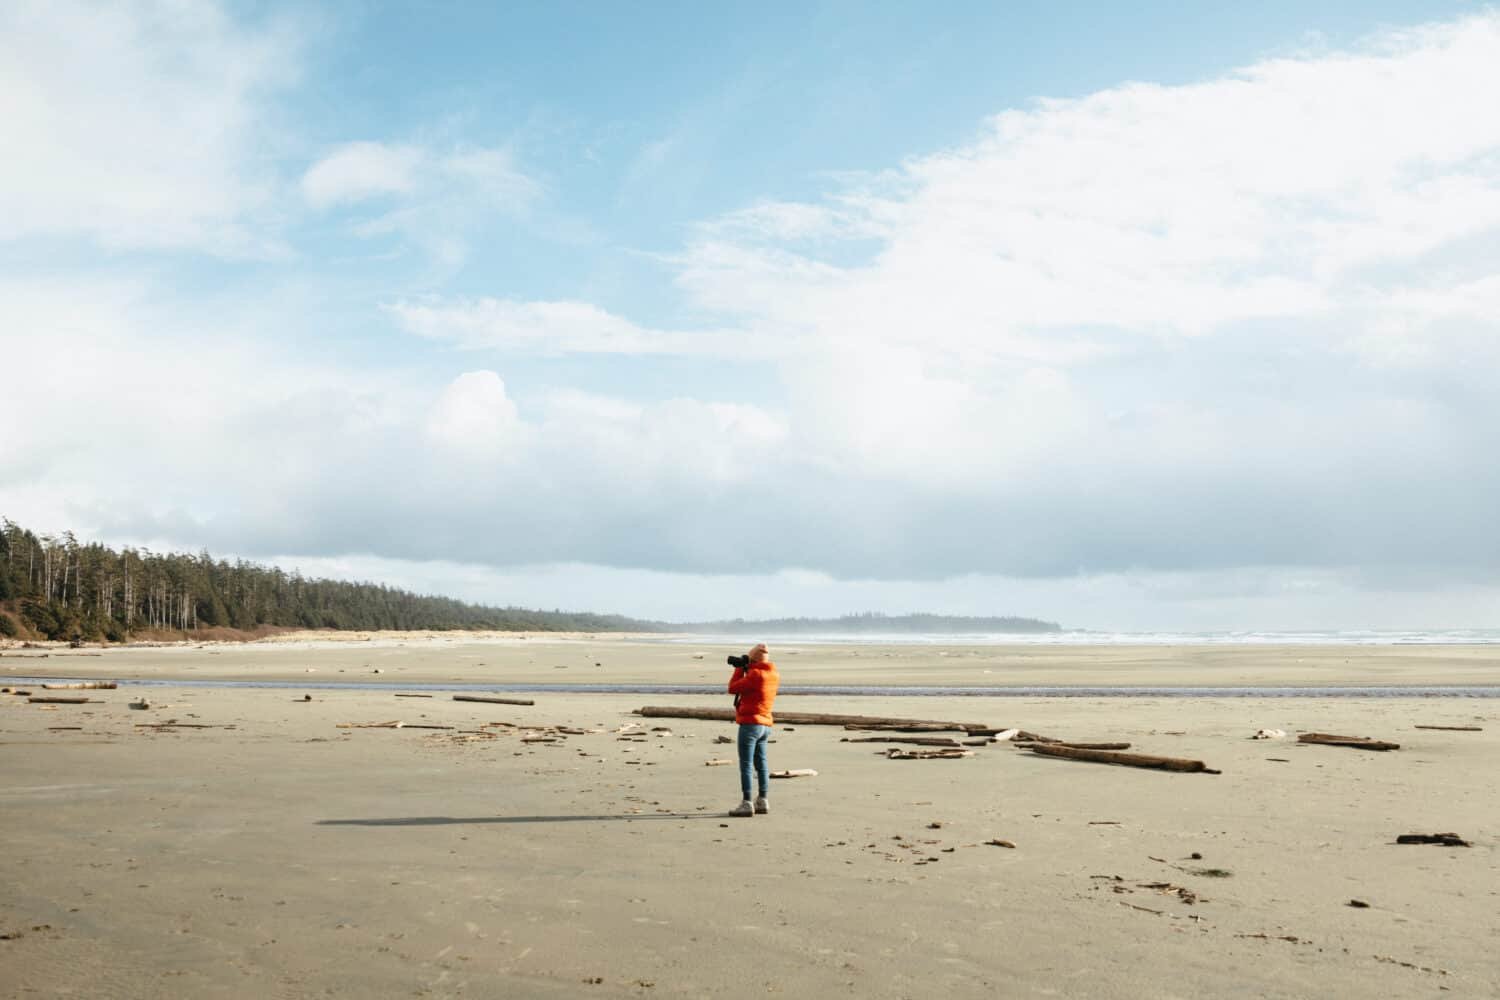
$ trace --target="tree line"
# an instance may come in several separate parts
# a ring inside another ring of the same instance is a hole
[[[422,595],[378,584],[314,578],[241,560],[216,560],[206,551],[192,555],[126,547],[116,551],[98,543],[80,543],[71,532],[38,535],[0,517],[0,636],[37,635],[48,639],[122,642],[142,633],[202,634],[219,628],[248,633],[269,628],[313,628],[359,630],[643,631],[662,627],[620,616],[477,605],[443,597]]]

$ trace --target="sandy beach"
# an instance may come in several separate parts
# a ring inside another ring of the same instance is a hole
[[[775,781],[770,816],[730,820],[724,813],[738,798],[729,723],[632,715],[642,704],[725,707],[713,696],[537,692],[532,707],[454,701],[448,692],[403,699],[423,684],[718,684],[734,649],[636,638],[308,637],[245,645],[4,651],[0,677],[116,678],[118,690],[55,692],[89,697],[88,704],[37,704],[0,694],[0,995],[88,997],[879,996],[902,997],[1500,996],[1500,700],[1455,698],[1043,698],[783,695],[777,709],[946,719],[1017,728],[1075,741],[1129,741],[1134,752],[1200,759],[1221,774],[1165,772],[1044,758],[1008,742],[975,748],[964,760],[887,760],[883,744],[841,742],[865,734],[812,725],[778,726],[770,763],[818,776]],[[1231,686],[1490,684],[1500,677],[1500,647],[944,647],[786,646],[772,649],[788,686],[1031,685]],[[1294,734],[1314,730],[1400,742],[1392,753],[1298,744]],[[1456,831],[1470,848],[1396,844],[1403,834]],[[411,692],[310,687],[314,683],[376,682],[414,685]],[[194,687],[203,680],[279,681],[266,689]],[[1286,740],[1249,739],[1258,729],[1286,729]],[[132,688],[132,678],[185,683]],[[145,694],[154,707],[138,712],[127,703]]]

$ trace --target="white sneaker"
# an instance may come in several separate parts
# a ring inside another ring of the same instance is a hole
[[[754,815],[754,810],[750,801],[747,798],[729,812],[729,816],[740,817],[748,817]]]
[[[755,799],[753,806],[754,813],[759,814],[768,814],[769,808],[767,799],[763,796]]]

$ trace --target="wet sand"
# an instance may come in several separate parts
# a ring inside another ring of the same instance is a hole
[[[633,996],[1484,997],[1500,996],[1499,702],[1488,699],[783,697],[779,709],[973,720],[1081,740],[1127,740],[1140,752],[1202,759],[1223,774],[1179,774],[1047,759],[1002,743],[960,760],[891,761],[834,727],[778,727],[771,767],[817,769],[818,776],[773,782],[771,816],[730,820],[737,782],[721,723],[634,717],[640,704],[722,705],[720,697],[537,693],[530,708],[290,686],[276,689],[134,688],[89,692],[90,704],[47,706],[0,694],[0,996]],[[1500,655],[1494,647],[1002,648],[787,647],[774,651],[788,684],[1493,684]],[[368,642],[76,651],[5,650],[0,674],[130,678],[710,684],[724,677],[723,648],[613,640],[459,642],[378,636]],[[1402,750],[1382,753],[1246,738],[1260,728],[1348,733],[1400,741]],[[1400,833],[1452,831],[1469,838],[1470,848],[1395,845]],[[526,725],[591,730],[549,743],[523,742]],[[340,724],[399,721],[447,729],[340,728]],[[168,720],[227,728],[143,729]],[[1415,725],[1483,726],[1480,732],[1415,729]],[[144,691],[153,709],[127,708]]]

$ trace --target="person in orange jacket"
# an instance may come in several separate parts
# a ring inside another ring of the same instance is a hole
[[[728,684],[728,691],[736,696],[737,747],[742,797],[741,803],[729,812],[733,816],[749,816],[768,813],[769,772],[767,758],[767,744],[773,720],[772,710],[779,683],[779,675],[774,663],[767,659],[768,649],[763,642],[753,647],[747,654],[748,664],[736,668]],[[758,779],[759,797],[751,801],[752,767]]]

